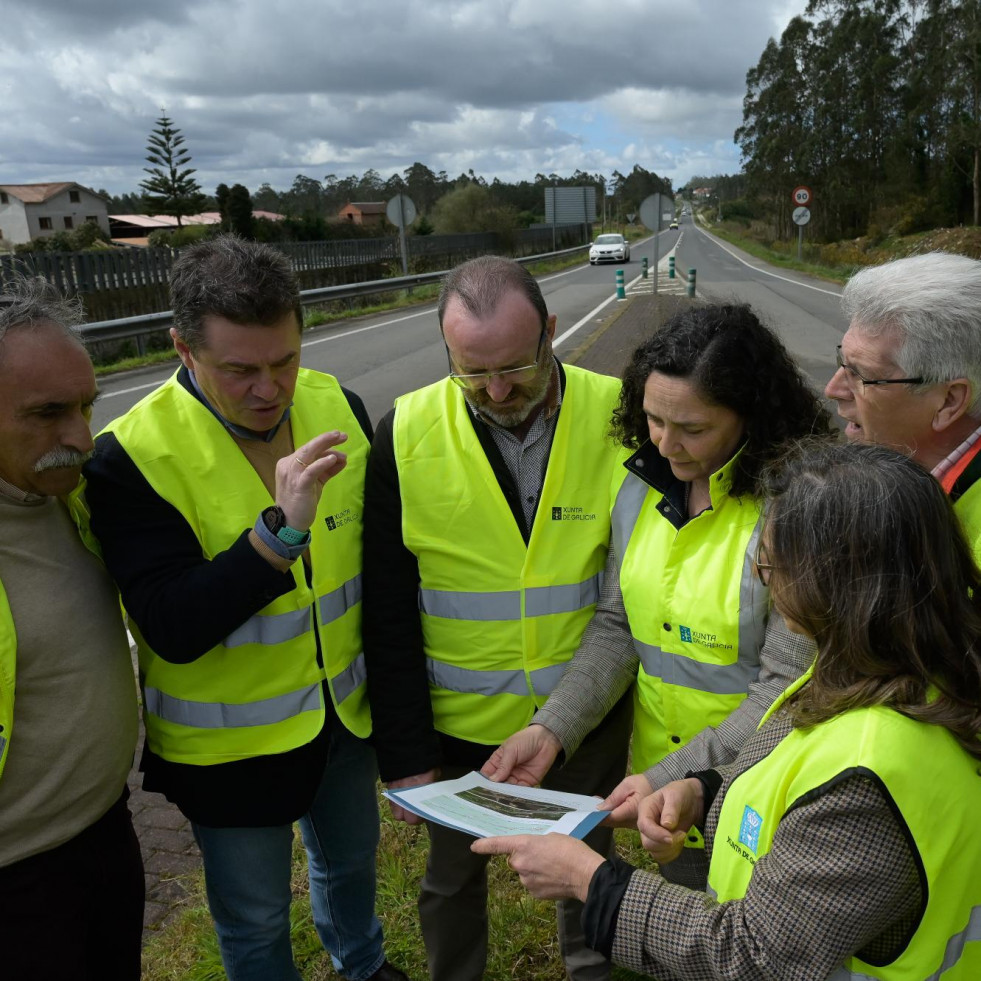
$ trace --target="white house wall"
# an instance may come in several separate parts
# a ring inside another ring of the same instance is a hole
[[[26,207],[29,230],[29,238],[40,238],[49,236],[58,231],[66,230],[64,219],[69,216],[72,220],[72,230],[77,229],[85,222],[88,216],[94,216],[106,235],[110,233],[107,206],[102,199],[80,188],[67,188],[42,203],[28,203]],[[40,218],[50,218],[52,227],[48,229],[40,229]],[[70,200],[70,194],[73,190],[78,192],[80,201],[76,204]]]
[[[8,204],[0,203],[0,232],[4,241],[8,243],[17,244],[29,241],[31,237],[24,204],[8,194]]]

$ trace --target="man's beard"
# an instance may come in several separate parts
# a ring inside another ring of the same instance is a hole
[[[39,458],[34,465],[33,472],[38,474],[55,469],[80,467],[91,458],[92,452],[82,452],[66,447],[57,447]]]
[[[523,403],[513,409],[505,410],[496,408],[496,403],[491,400],[485,389],[464,392],[465,397],[472,407],[496,424],[504,428],[514,428],[523,424],[533,412],[537,410],[545,400],[552,379],[554,360],[549,356],[547,365],[541,368],[535,378],[527,384],[513,386],[509,399],[516,394],[523,397]]]

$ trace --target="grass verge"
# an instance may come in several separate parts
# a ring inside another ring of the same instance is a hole
[[[494,858],[489,865],[489,957],[484,981],[562,981],[566,976],[558,952],[554,903],[531,899],[502,858]],[[418,889],[425,867],[428,837],[424,827],[400,825],[391,820],[387,803],[379,796],[382,824],[378,861],[377,911],[384,927],[387,956],[415,981],[426,979],[428,972],[416,908]],[[205,897],[202,873],[192,875],[189,903],[179,916],[145,944],[142,981],[224,981],[225,977]],[[291,932],[296,964],[304,981],[335,981],[338,977],[314,930],[310,907],[304,850],[297,833],[293,850]],[[617,831],[617,848],[627,860],[641,866],[650,866],[636,832]],[[613,981],[640,981],[641,976],[617,967],[612,974]]]

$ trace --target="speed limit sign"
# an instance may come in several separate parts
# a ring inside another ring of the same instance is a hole
[[[795,188],[792,193],[792,199],[795,204],[802,207],[807,206],[812,200],[813,195],[811,189],[802,185]]]

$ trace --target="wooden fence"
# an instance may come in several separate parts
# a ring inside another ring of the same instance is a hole
[[[178,250],[167,248],[121,248],[80,252],[48,252],[0,254],[0,289],[17,274],[41,276],[55,285],[64,295],[82,295],[88,321],[148,314],[166,308],[169,271]],[[398,238],[388,237],[373,239],[351,239],[295,243],[270,243],[289,257],[304,289],[402,274]],[[520,229],[501,236],[497,233],[407,236],[408,260],[413,271],[448,268],[470,257],[488,253],[502,253],[520,257],[553,250],[553,231],[552,227]],[[558,225],[554,230],[555,249],[570,248],[583,242],[584,225]]]

